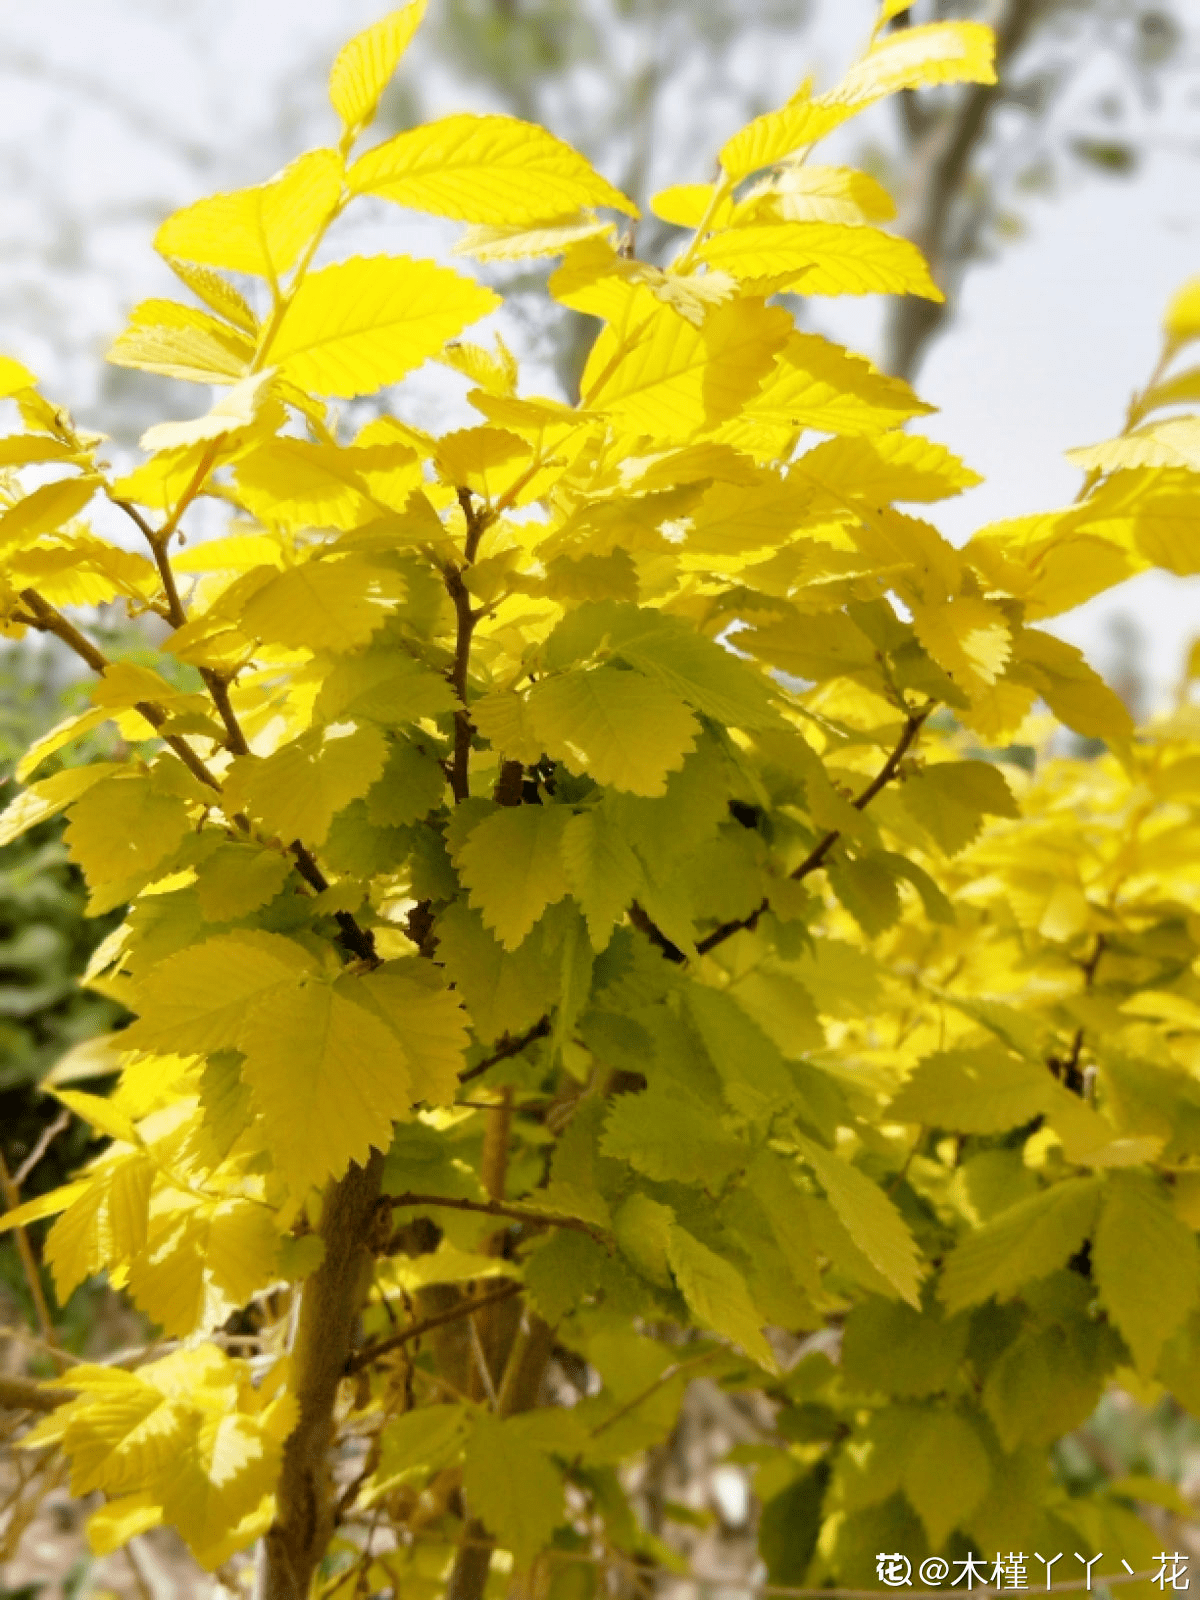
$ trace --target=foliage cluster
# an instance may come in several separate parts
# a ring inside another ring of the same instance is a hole
[[[261,186],[200,201],[165,221],[155,243],[196,301],[140,304],[110,359],[224,390],[205,416],[150,428],[143,462],[122,478],[16,361],[0,368],[25,430],[1,440],[0,589],[6,630],[55,636],[95,673],[91,702],[24,753],[2,840],[61,815],[95,915],[130,908],[90,961],[87,986],[136,1018],[106,1043],[121,1076],[112,1096],[55,1090],[110,1143],[69,1184],[8,1214],[5,1227],[58,1215],[45,1249],[59,1295],[102,1272],[173,1341],[139,1366],[75,1365],[55,1384],[5,1383],[0,1399],[44,1413],[22,1443],[66,1453],[73,1492],[105,1491],[89,1537],[103,1551],[165,1521],[211,1569],[259,1541],[260,1593],[482,1592],[509,1570],[554,1593],[590,1591],[599,1568],[677,1559],[638,1515],[626,1467],[669,1436],[692,1378],[757,1398],[763,1437],[738,1458],[755,1476],[763,1560],[780,1582],[873,1583],[876,1553],[1044,1548],[1151,1556],[1134,1481],[1078,1493],[1051,1472],[1047,1449],[1117,1380],[1197,1406],[1200,1185],[1200,761],[1190,709],[1144,733],[1076,651],[1036,625],[1147,566],[1199,571],[1197,375],[1173,364],[1200,332],[1200,287],[1171,306],[1162,365],[1115,440],[1075,453],[1087,481],[1072,508],[984,528],[961,550],[913,513],[978,481],[961,460],[906,425],[929,411],[907,384],[798,326],[778,295],[941,294],[915,247],[882,229],[892,203],[868,177],[807,159],[821,137],[891,92],[992,76],[992,34],[976,22],[889,29],[905,4],[886,0],[864,57],[826,94],[807,87],[725,143],[717,180],[656,195],[655,213],[691,233],[670,267],[641,262],[604,213],[634,216],[629,200],[545,129],[506,117],[454,115],[355,151],[425,6],[415,0],[345,46],[329,82],[343,136]],[[484,261],[560,256],[550,294],[601,322],[575,405],[521,394],[509,351],[462,340],[498,297],[452,267],[399,255],[315,261],[358,195],[466,223],[459,251]],[[331,401],[377,394],[432,357],[465,378],[477,422],[439,437],[386,412],[346,439]],[[117,599],[162,624],[156,662],[112,661],[85,630],[88,607]],[[44,763],[111,722],[125,743],[111,756],[38,777]],[[226,535],[179,549],[185,516],[202,495],[229,508]],[[101,537],[85,515],[101,496],[124,512],[140,549]],[[1093,762],[1053,755],[1054,719],[1110,750]]]

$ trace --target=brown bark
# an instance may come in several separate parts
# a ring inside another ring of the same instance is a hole
[[[899,229],[921,249],[929,262],[934,279],[948,296],[946,302],[938,303],[911,296],[895,297],[889,302],[884,365],[889,372],[912,381],[932,341],[943,328],[951,314],[963,262],[973,240],[951,241],[951,229],[957,201],[961,198],[973,158],[987,134],[1001,95],[1001,84],[967,86],[944,115],[928,117],[905,95],[908,108],[903,120],[909,175],[900,202]],[[1001,0],[995,17],[997,77],[1002,81],[1007,67],[1048,9],[1047,0]]]
[[[338,1386],[350,1357],[356,1322],[370,1282],[372,1257],[367,1244],[380,1191],[384,1157],[374,1151],[365,1167],[354,1166],[326,1190],[320,1233],[325,1245],[325,1258],[303,1287],[292,1360],[292,1386],[300,1409],[297,1424],[284,1447],[275,1521],[266,1537],[257,1600],[307,1600],[313,1575],[332,1535],[337,1507],[330,1462]]]

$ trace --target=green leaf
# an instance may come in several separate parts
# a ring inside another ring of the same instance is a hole
[[[408,1062],[413,1098],[435,1105],[451,1104],[458,1090],[458,1077],[465,1067],[465,1053],[469,1040],[466,1016],[457,993],[437,985],[429,963],[410,959],[385,964],[382,968],[362,976],[345,976],[338,981],[348,999],[378,1016],[398,1037]]]
[[[489,1041],[505,1034],[517,1034],[536,1023],[553,1006],[557,996],[562,972],[553,932],[543,922],[514,952],[508,952],[485,926],[479,913],[460,901],[449,906],[438,919],[439,958],[463,998],[479,1038]]]
[[[668,1260],[677,1285],[697,1321],[735,1342],[754,1360],[771,1372],[779,1371],[774,1355],[762,1332],[763,1318],[753,1304],[744,1278],[732,1264],[711,1250],[683,1228],[676,1225],[670,1229],[668,1237]]]
[[[722,1081],[726,1100],[732,1109],[750,1118],[766,1118],[795,1099],[795,1085],[778,1048],[732,996],[697,982],[689,984],[685,990],[688,1013]]]
[[[446,789],[445,773],[437,759],[418,745],[403,737],[395,737],[391,743],[382,774],[366,793],[367,817],[376,827],[402,827],[420,820],[443,802]]]
[[[1060,1183],[1008,1208],[984,1227],[962,1239],[947,1260],[939,1288],[940,1298],[952,1313],[992,1297],[1002,1300],[1010,1298],[1025,1284],[1041,1278],[1063,1265],[1091,1232],[1100,1198],[1100,1180],[1094,1177]]]
[[[532,728],[549,756],[564,762],[570,770],[588,775],[600,783],[648,797],[665,794],[668,773],[682,766],[685,755],[694,745],[700,728],[685,704],[669,689],[637,673],[605,665],[589,671],[548,678],[537,684],[527,697]]]
[[[923,1309],[873,1296],[856,1305],[847,1318],[843,1334],[842,1367],[850,1384],[889,1395],[922,1397],[951,1387],[965,1354],[969,1324],[966,1318],[945,1319],[935,1308]]]
[[[1189,1314],[1200,1290],[1200,1259],[1193,1231],[1177,1217],[1165,1192],[1149,1177],[1139,1171],[1115,1172],[1109,1178],[1094,1238],[1092,1256],[1094,1273],[1101,1300],[1132,1352],[1139,1371],[1148,1379],[1153,1377],[1162,1346]]]
[[[524,805],[499,809],[475,827],[457,853],[457,864],[471,902],[508,951],[517,949],[547,907],[568,894],[568,883],[561,852],[564,831],[572,816],[567,808],[560,806]]]
[[[217,922],[232,921],[249,914],[273,899],[286,883],[293,869],[293,862],[282,853],[242,844],[229,843],[222,845],[204,861],[198,870],[196,890],[201,912],[206,921]]]
[[[965,1133],[997,1133],[1023,1124],[1048,1111],[1055,1102],[1055,1084],[1047,1068],[1013,1057],[1000,1048],[985,1048],[942,1052],[922,1060],[888,1107],[888,1115],[896,1120]]]
[[[800,1137],[796,1140],[802,1155],[818,1177],[830,1203],[855,1244],[902,1298],[914,1306],[919,1306],[920,1261],[918,1248],[896,1206],[869,1177],[813,1141]]]
[[[930,1412],[910,1439],[908,1460],[902,1478],[905,1494],[924,1522],[932,1549],[940,1548],[952,1530],[979,1504],[987,1490],[990,1474],[988,1455],[976,1429],[965,1416],[944,1409]]]
[[[602,1146],[604,1155],[628,1161],[635,1170],[654,1180],[718,1185],[748,1160],[749,1148],[727,1132],[711,1108],[673,1083],[668,1087],[653,1087],[643,1092],[617,1095],[607,1120]]]
[[[689,621],[654,610],[611,600],[580,605],[561,622],[547,641],[544,654],[548,667],[562,667],[595,654],[600,649],[612,652],[649,677],[657,679],[700,712],[723,724],[752,728],[776,725],[780,720],[771,703],[770,687],[761,674],[724,647],[696,632]]]
[[[545,1452],[528,1439],[523,1418],[500,1419],[484,1413],[477,1418],[467,1445],[463,1477],[464,1494],[473,1513],[481,1518],[500,1544],[511,1551],[518,1571],[526,1571],[539,1551],[548,1543],[564,1512],[564,1493],[561,1474]]]
[[[607,947],[615,924],[621,920],[629,903],[636,897],[643,881],[642,869],[622,830],[605,810],[593,807],[572,817],[563,832],[561,844],[563,863],[571,892],[587,919],[589,936],[594,950],[601,951]]]

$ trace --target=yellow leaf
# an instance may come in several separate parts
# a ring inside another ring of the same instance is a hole
[[[132,1538],[162,1524],[165,1512],[154,1491],[141,1491],[110,1500],[89,1516],[85,1530],[89,1549],[96,1556],[107,1555],[127,1544]]]
[[[316,150],[299,157],[277,178],[265,184],[206,198],[172,215],[159,227],[154,246],[163,256],[263,277],[274,283],[296,263],[304,249],[332,214],[342,188],[342,164],[332,150]]]
[[[1101,444],[1066,451],[1066,458],[1084,471],[1105,473],[1143,468],[1158,469],[1180,468],[1200,474],[1200,417],[1186,416],[1155,423]]]
[[[124,769],[121,763],[97,763],[90,766],[67,769],[33,785],[13,801],[0,816],[0,845],[8,844],[35,825],[62,812],[90,788],[107,777],[121,773]]]
[[[0,548],[16,546],[62,527],[86,507],[96,493],[101,481],[95,474],[65,478],[39,486],[0,514]]]
[[[802,427],[846,436],[888,431],[911,417],[932,411],[904,381],[879,372],[866,360],[817,335],[795,331],[757,393],[745,409],[745,416],[782,423],[793,429]]]
[[[91,1183],[85,1180],[71,1183],[28,1201],[19,1206],[0,1214],[0,1233],[35,1222],[64,1211],[91,1188]]]
[[[505,759],[521,761],[526,764],[536,764],[543,751],[541,739],[533,730],[529,718],[527,701],[515,692],[495,689],[472,704],[471,715],[477,729]]]
[[[840,84],[821,98],[821,105],[840,105],[859,110],[890,93],[950,82],[996,83],[994,62],[995,40],[993,29],[982,23],[955,21],[902,29],[877,40],[864,58],[852,67]]]
[[[410,0],[409,4],[402,6],[352,38],[340,50],[330,71],[329,90],[331,103],[347,129],[359,129],[373,121],[381,94],[390,80],[425,14],[427,0]]]
[[[195,263],[167,257],[167,264],[186,286],[212,310],[253,338],[258,338],[259,322],[252,308],[240,293],[222,276],[209,268]]]
[[[217,438],[253,424],[267,397],[273,373],[269,369],[237,382],[205,415],[190,421],[159,423],[146,430],[139,442],[140,449],[148,452],[178,449],[203,441]]]
[[[149,873],[174,852],[190,828],[190,813],[187,804],[177,797],[156,792],[149,777],[133,772],[108,778],[93,786],[74,804],[64,837],[72,857],[83,869],[90,884],[103,884]]]
[[[435,463],[445,481],[457,487],[468,487],[489,500],[497,498],[511,488],[527,471],[533,459],[534,450],[529,441],[503,428],[481,426],[462,430],[445,435],[439,440]]]
[[[356,257],[309,274],[302,282],[286,314],[270,354],[280,372],[302,387],[320,394],[347,397],[369,394],[399,379],[500,303],[496,295],[457,273],[429,262],[402,257]]]
[[[1200,336],[1200,276],[1190,280],[1175,294],[1168,307],[1164,320],[1164,329],[1168,342],[1177,349]],[[0,382],[3,382],[3,372],[0,368]]]
[[[755,186],[737,207],[735,215],[738,221],[818,222],[850,224],[891,220],[896,214],[896,206],[890,194],[874,179],[859,170],[842,167],[790,164]],[[713,227],[728,225],[714,222]]]
[[[682,766],[686,754],[694,745],[699,729],[691,712],[675,693],[637,673],[605,665],[590,671],[544,679],[528,694],[529,720],[549,756],[563,760],[570,770],[589,774],[598,783],[648,796],[663,795],[668,772]]]
[[[559,219],[585,206],[604,205],[636,217],[638,208],[593,169],[583,156],[542,127],[507,116],[462,113],[399,134],[361,157],[351,168],[347,179],[353,192],[376,194],[405,206],[475,224],[513,227]]]
[[[15,768],[17,782],[26,783],[44,762],[59,750],[107,721],[110,715],[108,709],[100,708],[66,718],[29,746]],[[151,737],[154,731],[146,723],[146,737]]]
[[[914,627],[922,644],[937,663],[959,684],[968,687],[975,678],[990,686],[1003,672],[1013,650],[1010,624],[1002,611],[985,601],[971,596],[960,596],[930,604],[914,602],[910,605]]]
[[[514,225],[478,224],[470,226],[453,247],[452,254],[469,255],[482,262],[505,261],[560,254],[578,242],[596,236],[616,237],[613,224],[598,218],[591,211],[584,209],[566,216],[547,219],[532,226],[524,224]]]
[[[115,339],[106,356],[111,363],[189,381],[218,385],[236,382],[244,376],[255,352],[253,343],[243,334],[199,310],[164,300],[147,300],[133,309],[128,328]]]
[[[335,814],[369,789],[383,769],[388,747],[382,732],[371,726],[343,731],[344,725],[337,730],[310,730],[264,759],[252,756],[240,758],[231,770],[225,789],[230,803],[245,810],[287,843],[297,839],[318,847],[327,836]]]
[[[250,637],[305,649],[353,650],[365,643],[386,620],[389,612],[405,597],[405,580],[401,574],[373,565],[360,557],[351,556],[339,559],[311,560],[282,572],[257,589],[245,607],[238,626]]]
[[[759,116],[728,141],[720,152],[720,162],[729,179],[737,181],[816,142],[848,118],[851,112],[849,107],[834,103],[816,102],[802,94],[781,109]]]
[[[38,380],[23,364],[11,357],[0,355],[0,398],[8,398],[27,388],[35,388]]]
[[[315,982],[268,995],[252,1009],[239,1031],[239,1045],[246,1058],[241,1072],[267,1125],[272,1160],[295,1193],[344,1172],[351,1161],[365,1163],[372,1145],[385,1151],[391,1141],[391,1123],[410,1115],[412,1093],[407,1056],[397,1035],[376,1016],[325,985]]]
[[[755,300],[738,301],[714,308],[701,328],[692,325],[639,286],[627,298],[622,318],[603,329],[592,349],[580,384],[587,407],[607,412],[621,428],[662,439],[683,439],[732,415],[755,393],[792,331],[791,317],[780,308],[770,308]]]
[[[135,1144],[139,1141],[137,1133],[130,1119],[107,1099],[76,1091],[58,1089],[53,1092],[59,1101],[83,1120],[115,1140]]]
[[[429,964],[411,961],[391,963],[365,976],[339,979],[342,992],[357,1004],[375,1013],[399,1038],[408,1061],[413,1099],[436,1105],[452,1104],[459,1090],[459,1076],[465,1065],[465,1053],[469,1040],[467,1018],[457,994],[450,989],[431,986]]]
[[[122,1036],[122,1045],[129,1050],[201,1053],[236,1047],[240,1027],[251,1005],[272,990],[294,986],[300,977],[316,971],[316,961],[302,946],[278,935],[246,931],[214,938],[179,951],[157,964],[137,985],[134,1005],[139,1017]]]
[[[818,446],[799,458],[792,471],[831,490],[837,504],[846,495],[877,506],[892,501],[930,502],[949,497],[982,482],[981,478],[943,445],[919,435],[891,432],[870,438],[837,438]]]
[[[676,184],[655,194],[650,202],[652,212],[661,219],[676,226],[695,229],[705,220],[716,191],[715,184]],[[709,221],[709,227],[718,228],[728,225],[733,209],[733,201],[727,198],[719,203]]]
[[[869,226],[852,226],[830,222],[795,222],[731,228],[712,237],[700,248],[701,259],[739,279],[790,278],[804,294],[828,295],[881,293],[912,294],[938,302],[946,298],[932,281],[923,255],[910,241]]]

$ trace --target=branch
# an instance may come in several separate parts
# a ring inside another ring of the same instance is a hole
[[[451,785],[456,804],[469,796],[469,767],[471,740],[474,732],[467,703],[467,685],[472,638],[479,618],[472,606],[464,575],[475,560],[481,539],[492,518],[490,511],[476,509],[471,490],[461,486],[456,494],[467,523],[462,566],[449,562],[443,572],[446,587],[455,608],[457,621],[454,659],[450,674],[450,681],[460,703],[455,715],[455,741],[451,769]]]
[[[43,1289],[39,1268],[25,1227],[19,1225],[14,1228],[14,1239],[33,1305],[36,1319],[44,1342],[54,1351],[57,1364],[61,1367],[65,1363],[62,1353],[59,1349],[54,1327]],[[10,1176],[4,1156],[0,1151],[0,1185],[7,1210],[16,1210],[20,1204],[19,1184]]]
[[[336,1502],[330,1470],[336,1396],[350,1354],[355,1325],[370,1279],[373,1258],[367,1245],[383,1172],[383,1155],[374,1151],[366,1168],[354,1165],[326,1190],[320,1232],[325,1245],[324,1259],[304,1285],[291,1360],[291,1385],[298,1405],[298,1419],[284,1446],[275,1519],[266,1537],[265,1600],[298,1600],[309,1592],[310,1579],[326,1549],[333,1530]]]
[[[492,1054],[459,1075],[459,1083],[466,1083],[476,1079],[500,1061],[519,1054],[530,1044],[540,1038],[548,1036],[550,1032],[550,1021],[548,1016],[543,1016],[537,1023],[516,1038],[506,1038]]]
[[[479,1201],[461,1198],[406,1192],[398,1195],[384,1197],[387,1204],[397,1207],[446,1208],[499,1217],[505,1217],[524,1222],[564,1228],[585,1233],[602,1243],[608,1243],[605,1231],[577,1217],[522,1207],[498,1200]]]
[[[77,654],[99,676],[111,665],[109,659],[64,616],[32,589],[20,590],[20,598],[27,610],[16,617],[24,624],[57,637]],[[335,916],[348,948],[360,959],[378,965],[373,935],[348,912],[337,912]],[[219,795],[223,793],[222,785],[188,742],[179,735],[162,734],[164,741],[179,757],[195,778]],[[301,875],[318,894],[330,886],[308,849],[298,840],[288,847]],[[168,719],[167,712],[152,701],[138,701],[134,707],[154,729],[161,730]],[[235,813],[230,820],[243,832],[250,833],[249,820]]]
[[[8,1410],[23,1410],[49,1413],[77,1397],[77,1392],[69,1389],[49,1388],[35,1381],[17,1377],[0,1377],[0,1408]]]
[[[510,1281],[490,1294],[462,1302],[446,1311],[429,1316],[411,1324],[406,1328],[365,1348],[354,1355],[346,1362],[345,1375],[353,1375],[371,1365],[386,1353],[420,1338],[426,1333],[508,1299],[521,1292],[524,1285],[516,1281]]]
[[[863,811],[885,786],[894,779],[904,758],[916,740],[924,723],[934,708],[934,701],[917,711],[909,711],[899,740],[879,772],[851,803],[856,810]],[[753,930],[761,917],[770,909],[769,898],[764,898],[760,905],[745,918],[732,920],[718,927],[698,942],[696,948],[700,954],[705,954],[739,931]],[[801,881],[822,865],[841,835],[840,830],[831,830],[820,839],[807,856],[789,876],[793,881]]]
[[[909,136],[909,168],[913,176],[902,209],[900,230],[925,253],[936,280],[944,276],[947,234],[951,209],[961,193],[971,159],[986,132],[1001,93],[1000,83],[969,85],[946,115],[920,129],[920,119],[905,115],[903,124]],[[911,379],[927,343],[948,313],[945,304],[909,298],[892,300],[890,313],[888,371]],[[1042,12],[1042,0],[1010,0],[995,28],[997,79],[1002,79],[1008,63],[1026,41]]]

